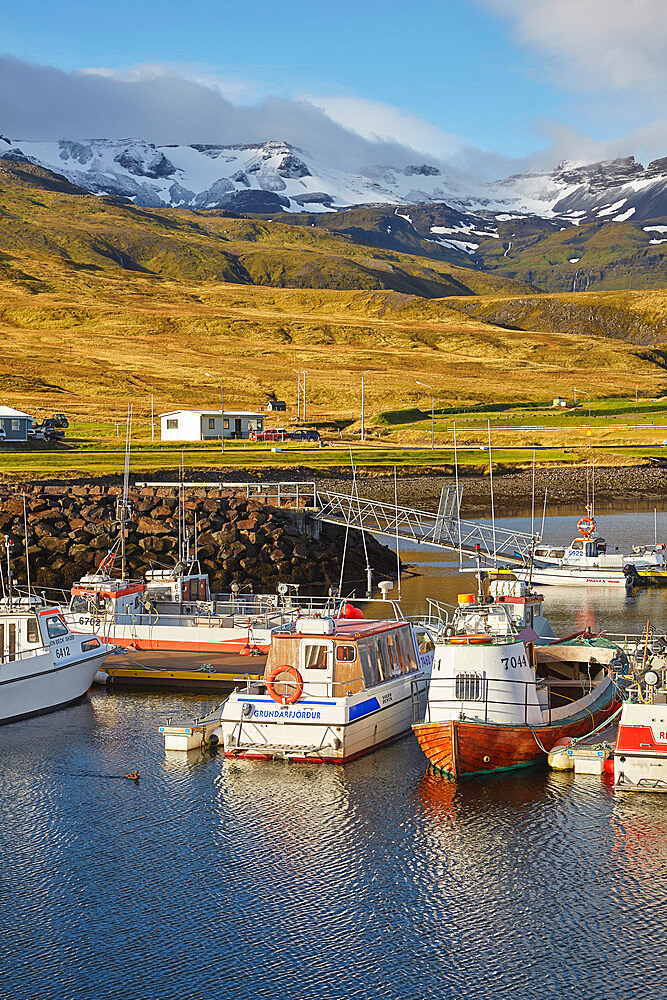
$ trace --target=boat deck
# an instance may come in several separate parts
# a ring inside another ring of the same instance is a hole
[[[108,686],[114,688],[132,688],[138,690],[176,690],[196,692],[214,692],[233,689],[237,678],[242,677],[257,680],[263,676],[267,655],[242,655],[234,653],[201,653],[155,650],[124,650],[107,658],[102,669],[109,675]]]

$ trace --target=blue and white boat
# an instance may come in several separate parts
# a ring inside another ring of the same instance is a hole
[[[347,620],[330,618],[302,617],[273,632],[263,680],[243,683],[228,697],[217,717],[200,720],[187,727],[161,726],[166,749],[184,751],[219,742],[228,758],[276,759],[342,764],[394,741],[410,731],[411,725],[423,710],[433,653],[420,652],[414,626],[406,620]]]

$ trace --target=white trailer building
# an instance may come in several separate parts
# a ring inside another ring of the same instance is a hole
[[[160,414],[161,437],[162,441],[197,441],[217,439],[221,438],[223,419],[222,410],[177,410]],[[264,417],[262,413],[251,411],[235,411],[224,409],[224,439],[247,439],[253,431],[263,431]]]

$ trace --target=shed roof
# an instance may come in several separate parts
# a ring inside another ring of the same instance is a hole
[[[6,417],[21,418],[32,419],[29,414],[11,407],[5,406],[0,406],[0,417]]]
[[[219,409],[215,410],[205,410],[184,409],[180,410],[169,411],[159,414],[160,417],[167,416],[172,416],[180,414],[190,414],[202,416],[219,416],[224,412]],[[233,410],[225,408],[224,413],[225,417],[258,417],[265,415],[261,412],[257,411]]]

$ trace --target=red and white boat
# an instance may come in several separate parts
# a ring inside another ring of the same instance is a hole
[[[640,662],[636,663],[635,670],[638,680],[630,689],[622,707],[614,753],[613,766],[616,789],[623,791],[648,791],[667,792],[667,670],[665,653],[667,649],[664,639],[657,638],[645,643],[645,650]]]
[[[305,614],[350,618],[363,615],[360,611],[334,595],[327,597],[298,597],[294,585],[280,585],[276,594],[266,595],[244,592],[235,584],[230,594],[211,595],[207,576],[194,563],[188,566],[180,564],[171,570],[149,572],[145,581],[112,578],[104,569],[84,577],[72,587],[67,619],[73,632],[97,632],[113,647],[140,652],[142,664],[162,663],[166,654],[173,654],[171,662],[184,669],[201,666],[203,656],[214,665],[228,664],[230,655],[267,656],[273,632]]]
[[[542,597],[525,590],[525,583],[515,585],[524,589],[523,595],[499,595],[475,599],[474,595],[460,595],[460,606],[436,640],[434,663],[429,687],[425,716],[412,728],[431,765],[448,777],[461,778],[530,766],[542,762],[558,741],[588,734],[614,711],[620,701],[621,689],[615,679],[611,665],[617,652],[612,643],[602,644],[580,637],[573,642],[540,641],[535,629],[526,624],[527,614],[536,619],[536,610],[541,608]]]

